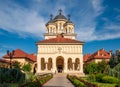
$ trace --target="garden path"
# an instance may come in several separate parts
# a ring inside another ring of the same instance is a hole
[[[66,74],[60,73],[56,73],[58,74],[54,74],[53,78],[43,85],[43,87],[74,87],[74,85],[66,78]]]

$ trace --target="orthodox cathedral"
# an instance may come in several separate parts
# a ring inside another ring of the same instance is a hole
[[[36,45],[37,43],[37,73],[81,73],[82,75],[83,71],[83,48],[84,42],[76,40],[76,35],[74,31],[74,26],[75,26],[73,22],[71,21],[70,16],[69,14],[67,19],[62,13],[62,10],[59,10],[59,12],[57,16],[53,17],[51,14],[50,19],[46,24],[46,33],[44,34],[44,38],[46,39],[37,42]]]

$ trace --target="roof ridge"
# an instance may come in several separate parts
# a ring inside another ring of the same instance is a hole
[[[84,42],[73,39],[61,37],[56,37],[54,38],[53,38],[42,40],[36,43],[84,43]]]

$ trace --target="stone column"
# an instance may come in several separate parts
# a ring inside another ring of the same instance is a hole
[[[48,59],[46,57],[45,59],[45,70],[48,70],[48,66],[47,68],[48,63]]]
[[[73,71],[75,71],[75,63],[73,63]]]
[[[67,70],[67,59],[64,59],[64,71],[66,74]]]
[[[37,73],[40,73],[41,69],[41,58],[39,58],[39,53],[37,56]]]
[[[48,70],[48,63],[46,61],[45,66],[46,66],[45,70]]]
[[[80,61],[80,72],[83,73],[83,62]]]
[[[56,59],[52,58],[53,62],[53,66],[52,67],[53,73],[57,72],[56,65]]]

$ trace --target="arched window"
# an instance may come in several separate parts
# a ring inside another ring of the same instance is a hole
[[[68,60],[68,69],[71,70],[73,69],[72,60],[70,57]]]
[[[71,33],[71,28],[69,26],[69,33]]]
[[[62,24],[60,22],[59,26],[60,24],[60,31],[62,28]]]
[[[79,58],[76,58],[75,61],[75,70],[80,70],[80,62]]]
[[[48,70],[51,70],[52,68],[52,58],[49,58],[48,61]]]
[[[44,70],[45,68],[45,59],[43,58],[41,58],[41,70]]]
[[[52,27],[50,27],[50,31],[48,32],[52,33]]]

